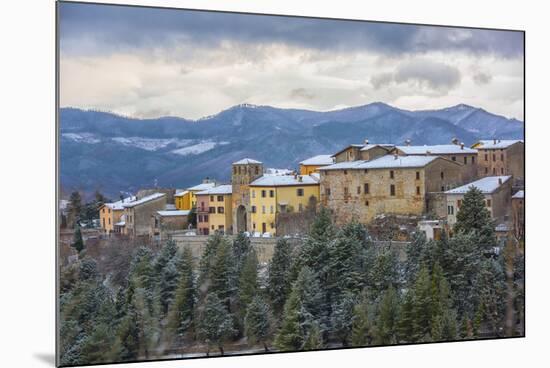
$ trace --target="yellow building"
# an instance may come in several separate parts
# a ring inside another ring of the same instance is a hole
[[[207,181],[197,185],[189,188],[183,191],[178,191],[174,196],[175,201],[175,205],[178,210],[190,210],[194,207],[196,207],[197,200],[196,197],[196,193],[213,188],[216,184],[213,182]]]
[[[218,231],[222,233],[232,233],[232,185],[220,185],[207,190],[196,193],[197,200],[200,204],[197,209],[197,226],[200,234],[207,235]]]
[[[332,165],[334,162],[332,155],[319,155],[312,157],[300,162],[300,175],[310,175],[314,173],[318,173],[318,168],[325,166]]]
[[[312,196],[319,200],[319,177],[317,173],[312,175],[284,175],[280,176],[272,175],[265,175],[253,181],[250,185],[250,199],[251,207],[250,214],[252,226],[252,232],[268,233],[272,236],[277,235],[276,224],[277,214],[287,212],[299,212],[304,210],[308,204]]]
[[[106,203],[102,205],[99,209],[100,221],[100,225],[104,232],[108,234],[115,232],[115,224],[121,221],[121,217],[124,213],[124,209],[123,204],[128,203],[135,201],[136,197],[128,197],[119,201],[111,203]]]

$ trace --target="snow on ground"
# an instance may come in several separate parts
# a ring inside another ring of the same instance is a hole
[[[149,151],[156,151],[163,148],[173,144],[179,147],[184,146],[194,141],[191,140],[173,138],[167,139],[156,139],[152,138],[132,137],[113,137],[112,140],[123,145],[130,146],[142,149]]]
[[[89,133],[63,133],[61,137],[80,143],[96,144],[100,142],[101,140],[94,136],[93,134]]]
[[[172,153],[183,156],[199,154],[210,150],[217,146],[217,145],[221,145],[228,144],[228,142],[221,142],[205,141],[200,142],[200,143],[185,147],[172,151]]]

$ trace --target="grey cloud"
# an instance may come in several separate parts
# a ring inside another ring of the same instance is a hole
[[[203,47],[216,47],[226,40],[247,43],[285,43],[300,47],[324,50],[346,51],[367,50],[388,54],[419,53],[435,50],[455,50],[472,53],[489,53],[505,57],[517,57],[523,55],[523,34],[519,32],[410,25],[383,23],[275,16],[251,15],[232,13],[213,12],[73,3],[60,3],[60,30],[62,51],[75,54],[110,53],[139,48],[173,47],[186,43],[191,43]]]
[[[402,83],[415,82],[421,85],[425,85],[429,88],[436,91],[447,91],[453,88],[459,84],[461,79],[460,71],[456,68],[449,65],[428,60],[419,60],[417,59],[402,65],[397,68],[395,72],[391,73],[383,73],[375,75],[371,77],[371,83],[375,89],[379,89],[392,83],[400,84]]]
[[[492,79],[492,75],[488,73],[481,72],[477,72],[479,73],[474,74],[472,78],[477,85],[484,85],[490,83]]]

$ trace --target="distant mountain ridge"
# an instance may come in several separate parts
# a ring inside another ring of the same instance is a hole
[[[303,159],[319,154],[333,153],[349,143],[361,143],[366,137],[372,142],[401,144],[408,138],[416,145],[449,143],[454,136],[469,145],[482,138],[523,139],[524,123],[518,120],[506,118],[472,106],[461,104],[443,109],[411,111],[396,108],[381,102],[325,112],[297,109],[287,109],[246,104],[236,105],[214,115],[195,120],[176,117],[162,117],[151,119],[137,119],[106,112],[68,108],[62,108],[60,114],[60,170],[62,189],[66,192],[76,189],[89,192],[99,189],[115,199],[120,191],[132,192],[142,187],[152,187],[154,182],[161,186],[182,188],[195,184],[206,176],[226,182],[230,179],[230,164],[244,157],[250,157],[263,161],[266,167],[295,168]]]

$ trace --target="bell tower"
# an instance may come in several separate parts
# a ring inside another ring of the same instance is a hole
[[[263,166],[262,162],[247,158],[232,163],[232,197],[233,233],[235,233],[246,231],[250,231],[251,227],[250,214],[250,197],[249,184],[263,175]]]

